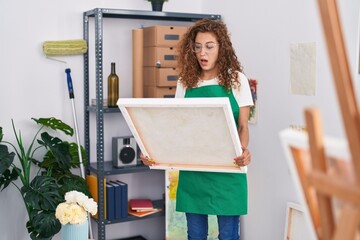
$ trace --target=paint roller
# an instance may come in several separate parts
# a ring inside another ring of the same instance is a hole
[[[45,41],[43,44],[43,51],[47,58],[67,64],[66,62],[52,57],[54,56],[63,56],[76,55],[83,54],[87,52],[87,42],[81,38],[77,40],[50,41]],[[80,164],[80,169],[81,177],[85,179],[85,173],[83,161],[81,153],[81,147],[79,137],[77,119],[75,104],[74,99],[75,97],[74,92],[71,75],[71,68],[66,67],[65,71],[66,75],[69,97],[71,102],[73,115],[74,126],[76,139],[78,147],[78,153]],[[91,229],[91,225],[90,216],[88,216],[89,224],[89,228],[90,238],[93,239],[93,234]]]
[[[87,52],[87,42],[81,38],[76,40],[51,41],[45,41],[43,44],[43,52],[47,57],[52,56],[50,59],[62,62],[66,64],[66,62],[52,57],[55,56],[61,56],[76,55],[83,54]],[[76,111],[74,101],[74,92],[71,75],[71,69],[66,67],[65,71],[66,75],[69,95],[72,105],[74,122],[74,126],[76,138],[78,146],[78,150],[80,165],[81,176],[85,179],[85,174],[83,162],[81,154],[80,144],[78,131],[77,122]]]
[[[46,56],[57,56],[74,55],[83,54],[87,52],[87,45],[86,41],[82,39],[77,39],[79,40],[73,40],[53,41],[45,41],[43,44],[43,52],[44,52]]]

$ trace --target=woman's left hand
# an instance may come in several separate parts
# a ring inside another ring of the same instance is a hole
[[[243,152],[242,155],[234,158],[234,164],[238,165],[239,166],[248,166],[246,165],[250,164],[251,160],[251,155],[250,151],[246,148],[244,150],[243,148]]]

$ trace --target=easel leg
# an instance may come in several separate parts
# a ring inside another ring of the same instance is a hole
[[[344,206],[343,206],[340,217],[333,240],[355,240],[359,230],[360,222],[360,212],[359,208],[356,208],[348,204]]]
[[[314,170],[326,173],[327,169],[325,150],[323,139],[323,132],[321,122],[321,118],[319,110],[314,108],[310,109],[306,109],[305,112],[306,124],[308,132],[309,138],[309,143],[312,162],[312,166]],[[333,233],[334,227],[334,218],[332,208],[331,200],[331,196],[322,193],[317,191],[318,206],[320,214],[321,235],[321,239],[326,240],[330,240]]]

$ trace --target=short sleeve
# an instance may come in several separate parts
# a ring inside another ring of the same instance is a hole
[[[177,84],[175,96],[175,98],[184,98],[185,94],[185,89],[179,80],[178,79]]]
[[[248,79],[243,73],[239,72],[239,76],[240,88],[233,88],[233,92],[235,99],[236,99],[239,106],[239,107],[252,106],[254,105],[250,88]]]

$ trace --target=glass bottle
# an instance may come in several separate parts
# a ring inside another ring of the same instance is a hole
[[[119,78],[116,73],[115,67],[115,63],[113,61],[111,64],[111,72],[109,76],[108,77],[108,107],[117,107],[117,105],[116,104],[119,97]]]

